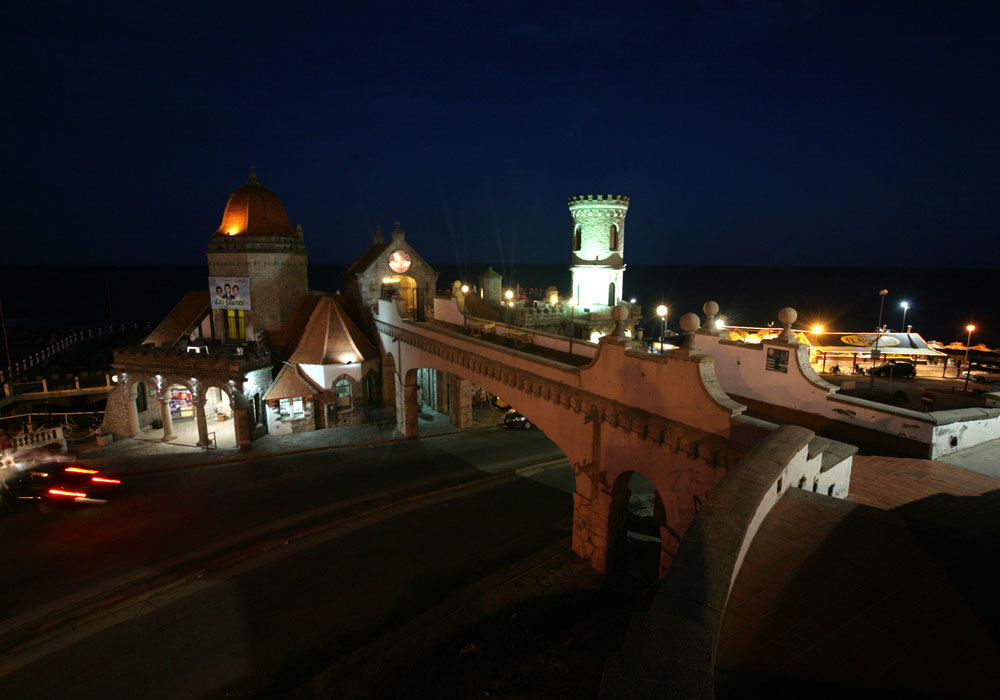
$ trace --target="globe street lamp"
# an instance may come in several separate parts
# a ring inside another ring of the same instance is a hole
[[[906,326],[905,319],[906,321],[906,316],[908,309],[910,305],[907,301],[903,301],[899,304],[903,310],[902,324],[901,328],[901,332],[905,332]]]
[[[965,327],[968,332],[967,341],[965,355],[965,363],[968,364],[969,352],[970,347],[971,343],[971,333],[976,329],[976,325],[970,324]]]
[[[971,333],[976,329],[976,325],[970,324],[966,326],[967,333],[968,331],[965,355],[965,362],[967,366],[966,373],[966,378],[964,391],[967,392],[970,372],[969,359],[969,353],[971,342]]]
[[[874,348],[871,354],[873,363],[870,382],[870,393],[874,397],[874,373],[875,363],[880,357],[878,346],[883,331],[882,320],[885,298],[888,293],[887,289],[882,289],[878,292],[881,298],[879,318],[877,329],[877,333]]]
[[[661,320],[660,348],[660,352],[662,355],[663,350],[665,331],[666,319],[668,312],[668,307],[662,304],[656,307],[656,312]]]

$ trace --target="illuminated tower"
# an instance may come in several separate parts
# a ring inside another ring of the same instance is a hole
[[[607,194],[603,195],[585,195],[570,197],[568,205],[573,220],[572,243],[572,295],[576,301],[576,306],[589,308],[614,306],[622,297],[625,266],[623,257],[625,219],[629,204],[629,196]]]
[[[214,280],[210,295],[214,318],[215,338],[226,341],[254,340],[258,331],[279,331],[301,297],[308,294],[307,271],[307,254],[301,228],[292,228],[280,199],[269,189],[261,185],[252,166],[248,182],[235,190],[228,200],[221,224],[213,235],[207,251],[210,279]],[[232,288],[243,280],[245,288],[236,293]]]

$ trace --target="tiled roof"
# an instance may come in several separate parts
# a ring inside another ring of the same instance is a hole
[[[319,293],[313,292],[300,298],[289,317],[280,330],[267,334],[276,358],[287,360],[296,347],[321,296]]]
[[[173,345],[184,338],[209,312],[209,293],[207,289],[200,291],[189,291],[185,295],[147,337],[143,342],[149,343]]]
[[[262,398],[266,401],[287,398],[314,396],[324,389],[318,385],[296,366],[285,364],[279,371],[277,376]]]
[[[302,299],[282,331],[288,343],[285,347],[289,362],[295,364],[343,364],[377,358],[379,352],[351,319],[342,306],[338,296],[330,295],[316,295]]]
[[[374,244],[347,268],[344,275],[359,274],[365,272],[389,247],[392,243],[388,243]]]
[[[249,182],[236,189],[231,195],[227,203],[221,224],[216,233],[230,235],[250,235],[299,237],[295,229],[291,226],[286,212],[279,198],[269,189],[261,185],[257,179],[255,172],[251,171]]]

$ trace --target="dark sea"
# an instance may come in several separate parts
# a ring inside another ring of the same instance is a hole
[[[624,298],[635,298],[650,320],[658,303],[668,305],[670,327],[677,328],[677,319],[685,312],[700,313],[705,300],[718,301],[722,315],[730,325],[764,326],[777,319],[778,309],[790,305],[799,311],[798,329],[821,325],[832,331],[871,331],[879,319],[880,289],[888,289],[882,321],[892,329],[902,330],[902,300],[910,303],[905,322],[927,340],[965,342],[968,322],[977,325],[971,344],[984,343],[992,348],[1000,346],[1000,269],[805,268],[644,265],[631,263],[625,273]],[[0,267],[0,296],[8,325],[92,327],[108,324],[109,306],[113,323],[157,323],[188,290],[207,287],[206,265],[177,266],[41,267],[32,266]],[[554,284],[565,296],[570,288],[569,264],[491,265],[504,276],[504,286],[541,289]],[[342,276],[347,264],[310,263],[310,288],[331,292],[344,288]],[[475,284],[488,263],[466,265],[440,264],[439,289],[449,289],[454,279]]]

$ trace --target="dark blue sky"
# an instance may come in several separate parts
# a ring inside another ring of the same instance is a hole
[[[250,161],[304,230],[313,261],[350,261],[366,247],[377,222],[387,230],[400,218],[412,243],[432,262],[567,262],[571,226],[566,197],[608,191],[632,196],[626,239],[626,262],[996,267],[1000,199],[998,105],[1000,4],[982,2],[760,2],[613,3],[192,3],[18,3],[5,13],[0,51],[5,69],[2,187],[7,208],[6,263],[135,262],[198,263],[232,190],[244,182]]]

